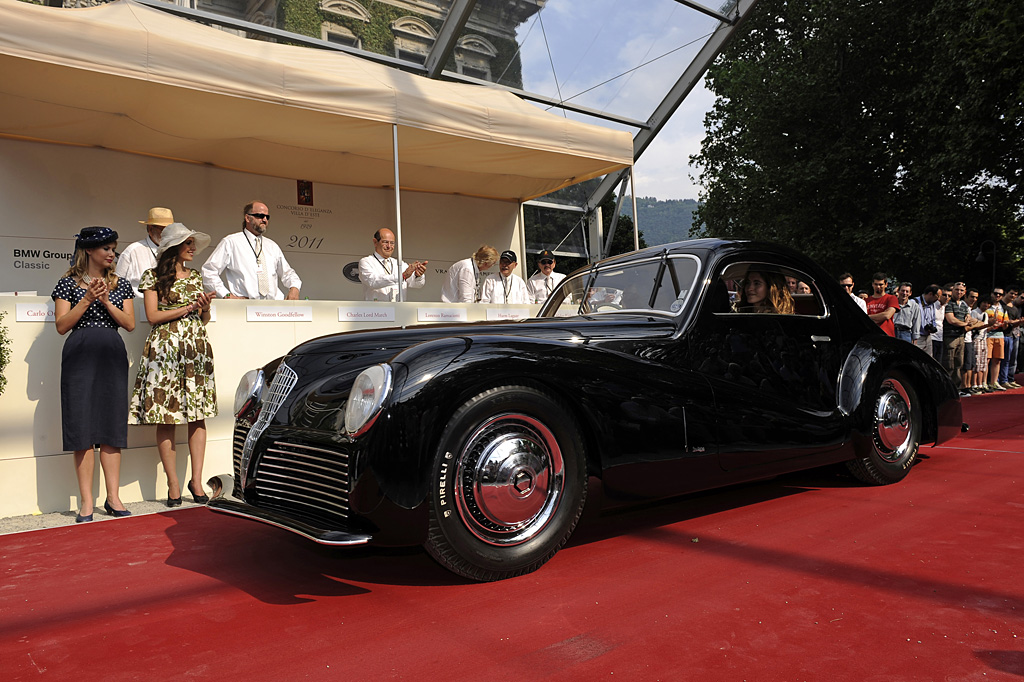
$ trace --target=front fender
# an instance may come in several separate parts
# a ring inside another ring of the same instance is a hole
[[[959,433],[962,416],[959,395],[948,374],[936,361],[914,345],[888,336],[871,336],[860,339],[849,353],[840,374],[838,402],[841,411],[852,419],[854,431],[867,437],[872,429],[871,416],[876,388],[880,385],[886,373],[895,370],[903,372],[913,383],[922,406],[923,427],[921,442],[939,444],[949,440]]]
[[[509,384],[525,384],[537,386],[565,400],[574,395],[577,414],[587,414],[586,397],[575,393],[573,388],[584,373],[582,367],[594,365],[581,362],[580,354],[599,353],[606,357],[616,353],[596,348],[585,348],[573,343],[514,336],[489,335],[477,337],[452,337],[421,343],[398,354],[390,361],[396,373],[393,390],[378,420],[367,433],[366,463],[384,494],[399,506],[411,508],[421,504],[428,494],[430,473],[437,444],[452,414],[465,402],[486,389]],[[607,426],[586,419],[585,429],[598,434]]]

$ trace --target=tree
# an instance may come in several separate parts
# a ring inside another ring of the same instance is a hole
[[[936,0],[928,4],[888,0],[762,0],[735,41],[708,70],[707,84],[718,98],[705,120],[707,135],[700,153],[694,156],[705,191],[696,218],[695,235],[762,239],[794,246],[836,273],[850,269],[861,279],[880,269],[921,283],[974,275],[979,244],[987,238],[998,243],[1001,277],[1019,278],[1021,243],[1024,98],[1024,23],[1019,12],[999,0]]]

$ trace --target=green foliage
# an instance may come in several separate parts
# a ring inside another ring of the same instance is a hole
[[[660,200],[653,197],[638,197],[636,201],[640,225],[647,242],[652,245],[665,244],[690,238],[694,214],[699,206],[694,199],[674,200]],[[632,216],[632,197],[626,196],[623,201],[622,211],[626,215]]]
[[[986,266],[974,263],[981,241],[992,238],[998,245],[1000,279],[1021,279],[1024,146],[1024,29],[1022,15],[1000,0],[937,0],[925,4],[889,0],[762,0],[738,37],[708,72],[707,85],[719,98],[704,120],[707,133],[701,152],[692,159],[700,168],[705,193],[697,215],[699,235],[764,239],[789,245],[810,255],[834,273],[850,270],[860,282],[877,269],[920,283],[973,276],[979,282]]]
[[[6,312],[0,312],[0,396],[4,393],[7,383],[5,372],[10,361],[11,353],[11,342],[7,328],[3,321],[6,316]]]

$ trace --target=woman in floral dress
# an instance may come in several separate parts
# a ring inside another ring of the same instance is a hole
[[[184,265],[210,244],[210,235],[190,230],[181,223],[172,223],[164,229],[157,254],[158,266],[143,273],[139,287],[143,293],[147,319],[153,325],[144,347],[131,400],[129,424],[155,424],[158,450],[168,482],[168,507],[181,505],[181,487],[176,473],[175,424],[187,424],[192,471],[187,487],[196,502],[201,504],[209,501],[202,487],[202,474],[206,445],[205,418],[216,416],[217,410],[212,348],[204,325],[209,321],[212,295],[204,292],[201,273]]]

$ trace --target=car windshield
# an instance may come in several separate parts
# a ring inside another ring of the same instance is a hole
[[[699,259],[690,255],[677,255],[666,258],[659,257],[633,262],[608,264],[597,269],[580,273],[567,279],[554,291],[540,314],[544,317],[558,317],[619,312],[658,312],[674,316],[683,310],[693,290],[700,267]]]

